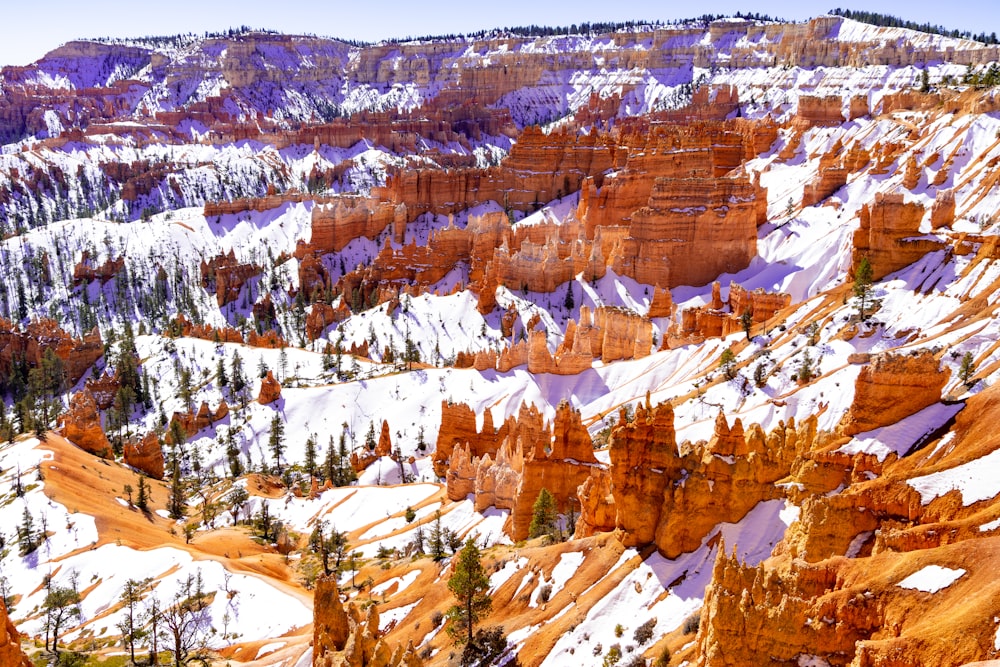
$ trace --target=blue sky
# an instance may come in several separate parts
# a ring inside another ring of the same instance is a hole
[[[9,0],[0,17],[0,65],[30,63],[61,44],[79,37],[155,35],[226,30],[230,26],[246,25],[292,33],[307,33],[364,40],[413,35],[470,32],[486,28],[514,25],[567,25],[586,21],[669,20],[705,14],[731,14],[739,11],[758,12],[801,21],[837,6],[888,13],[919,22],[929,22],[963,30],[1000,33],[1000,4],[981,0],[915,0],[904,2],[897,0],[765,0],[755,2],[720,0],[692,3],[672,3],[648,0],[577,0],[573,2],[540,2],[536,0],[505,0],[501,2],[461,1],[342,0],[277,2],[273,0],[171,0],[141,3],[110,0],[37,0]]]

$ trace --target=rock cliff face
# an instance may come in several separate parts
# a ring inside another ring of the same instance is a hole
[[[23,330],[10,322],[0,318],[0,372],[9,377],[14,360],[23,360],[29,368],[40,367],[45,351],[50,350],[60,359],[68,384],[75,384],[97,360],[103,356],[103,343],[99,332],[96,328],[78,340],[58,326],[55,321],[48,319],[41,319],[30,322]]]
[[[633,421],[627,421],[623,413],[611,436],[610,494],[616,515],[615,526],[623,531],[622,539],[626,546],[656,545],[659,551],[670,559],[695,549],[717,523],[738,521],[759,502],[783,495],[773,483],[790,473],[794,461],[811,447],[816,435],[815,419],[810,419],[797,428],[793,422],[783,424],[766,436],[757,424],[745,432],[739,419],[730,427],[722,413],[717,417],[713,438],[708,442],[684,443],[679,449],[675,440],[672,409],[668,402],[653,407],[647,403],[638,407]],[[609,487],[606,475],[598,471],[581,491],[583,533],[607,527],[610,511],[606,506]]]
[[[801,657],[811,655],[830,657],[832,664],[847,665],[855,650],[855,643],[868,638],[881,627],[884,621],[879,604],[869,596],[835,591],[837,576],[835,568],[793,562],[780,569],[744,566],[720,548],[702,612],[699,634],[700,650],[699,665],[718,667],[752,664],[762,661],[774,665],[799,665]]]
[[[232,250],[226,255],[221,255],[201,264],[202,285],[206,288],[215,292],[219,307],[233,302],[237,299],[244,284],[251,278],[260,274],[262,269],[258,266],[251,264],[238,262],[233,251]]]
[[[481,510],[491,506],[512,511],[506,531],[515,540],[527,539],[534,504],[543,487],[552,494],[560,512],[578,512],[577,489],[599,465],[594,457],[592,441],[577,412],[565,401],[558,406],[554,422],[549,426],[544,426],[537,409],[522,407],[517,419],[508,419],[500,430],[493,434],[492,421],[485,423],[482,433],[476,433],[473,412],[465,405],[448,406],[448,415],[443,414],[442,432],[450,415],[460,418],[450,423],[444,439],[439,438],[439,447],[443,442],[448,455],[443,457],[441,448],[435,455],[436,465],[446,466],[447,496],[456,501],[473,494],[476,508]],[[465,433],[468,437],[463,443],[459,433]]]
[[[863,207],[860,216],[860,226],[854,235],[854,251],[852,259],[852,276],[862,258],[867,257],[872,267],[873,279],[877,280],[916,261],[928,253],[942,248],[939,241],[921,237],[919,228],[925,212],[924,207],[918,203],[905,201],[903,194],[888,194],[878,193],[870,206]]]
[[[854,399],[841,424],[841,431],[846,435],[852,435],[894,423],[941,400],[941,393],[950,375],[949,369],[939,369],[939,362],[930,351],[925,350],[917,354],[907,355],[885,354],[877,356],[863,368],[856,381]]]
[[[21,650],[19,634],[8,617],[4,601],[0,598],[0,665],[7,667],[31,667],[31,662]]]
[[[997,392],[992,388],[969,399],[948,433],[951,446],[878,462],[863,454],[849,455],[832,448],[812,452],[812,463],[837,466],[848,473],[832,492],[813,493],[802,504],[802,511],[770,558],[751,566],[720,549],[702,611],[696,664],[708,666],[758,664],[798,665],[809,656],[836,665],[890,665],[965,664],[994,657],[995,624],[976,620],[995,605],[980,594],[994,587],[993,575],[987,573],[997,557],[992,526],[982,530],[983,517],[996,514],[997,498],[984,498],[970,504],[953,492],[927,500],[914,489],[920,479],[967,464],[996,448],[985,421],[998,410]],[[905,587],[902,580],[931,564],[961,572],[958,580],[930,593]],[[946,626],[921,622],[931,612],[953,620]],[[795,476],[802,480],[805,467],[798,467]]]

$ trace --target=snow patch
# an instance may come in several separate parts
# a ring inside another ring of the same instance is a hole
[[[953,569],[935,565],[929,565],[908,576],[897,584],[901,588],[911,589],[931,593],[935,593],[951,585],[967,571],[963,569]]]

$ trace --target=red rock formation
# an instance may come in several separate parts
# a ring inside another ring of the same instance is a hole
[[[673,317],[675,310],[672,300],[672,296],[669,290],[660,288],[657,284],[654,288],[653,294],[646,317],[650,319],[664,317]]]
[[[902,194],[891,194],[877,193],[873,204],[862,207],[860,215],[860,228],[854,233],[851,276],[863,257],[867,257],[871,265],[874,280],[878,280],[889,274],[913,263],[928,253],[941,248],[941,243],[935,239],[920,237],[919,226],[924,214],[924,207],[918,203],[906,203]]]
[[[608,470],[601,468],[590,468],[590,474],[576,491],[580,504],[580,514],[576,527],[575,538],[588,537],[600,532],[610,532],[616,529],[616,514],[617,510],[612,491],[612,477]]]
[[[514,541],[527,539],[532,515],[532,508],[543,488],[551,492],[559,512],[577,511],[577,489],[588,478],[591,468],[598,465],[593,453],[592,441],[581,420],[580,413],[564,401],[558,406],[551,432],[551,441],[548,437],[537,438],[532,442],[522,437],[521,442],[525,452],[522,475],[517,489],[511,514],[509,534]]]
[[[287,342],[273,330],[268,330],[261,334],[257,334],[256,331],[251,330],[247,338],[247,345],[254,347],[258,347],[270,349],[280,349],[288,346]],[[363,346],[367,353],[367,341]],[[352,354],[354,354],[353,347]]]
[[[125,264],[125,257],[119,257],[113,260],[109,258],[102,265],[94,267],[92,261],[91,263],[88,251],[82,253],[81,259],[74,268],[73,275],[73,282],[74,286],[87,283],[94,280],[100,280],[102,284],[107,282],[114,277],[121,271]]]
[[[89,377],[85,383],[85,390],[90,393],[100,410],[106,410],[112,406],[116,394],[120,386],[120,382],[117,373],[111,373],[107,369],[98,377]]]
[[[943,389],[950,375],[948,367],[941,369],[931,350],[923,350],[918,353],[906,355],[887,353],[874,357],[871,363],[863,367],[856,381],[854,399],[839,428],[844,435],[852,435],[895,423],[904,418],[939,401]]]
[[[319,302],[312,305],[306,317],[306,335],[309,340],[316,340],[321,336],[328,326],[335,324],[347,319],[351,313],[350,309],[341,301],[336,308],[324,303]]]
[[[188,412],[174,412],[171,418],[166,439],[170,442],[173,422],[179,422],[185,436],[189,437],[223,419],[229,414],[229,406],[224,399],[214,413],[206,402],[202,402],[197,411],[192,410]]]
[[[227,327],[219,329],[206,324],[194,324],[182,313],[178,313],[174,321],[177,328],[182,336],[224,343],[230,342],[243,344],[244,340],[242,334],[238,331],[230,327]]]
[[[713,296],[712,303],[706,306],[683,310],[679,327],[672,327],[668,334],[668,346],[674,347],[709,337],[727,336],[743,329],[742,314],[748,311],[751,313],[752,327],[766,322],[791,304],[791,295],[784,293],[769,293],[759,288],[751,293],[735,283],[730,283],[728,300],[724,303],[719,295],[720,284],[716,281],[713,285]]]
[[[846,184],[848,175],[851,171],[849,167],[839,161],[836,150],[831,149],[829,153],[820,156],[817,174],[815,178],[804,187],[802,202],[803,207],[812,206],[821,202],[829,197]]]
[[[935,196],[935,200],[931,210],[931,225],[933,229],[949,226],[955,221],[956,203],[954,190],[947,189],[938,191]]]
[[[867,638],[883,624],[883,618],[878,603],[869,596],[832,595],[837,584],[835,568],[794,563],[782,570],[742,565],[735,556],[729,557],[720,546],[713,572],[712,583],[707,589],[698,638],[700,649],[698,665],[725,667],[752,664],[797,665],[801,655],[838,656],[853,656],[856,643]]]
[[[262,380],[257,401],[262,405],[269,404],[279,399],[281,395],[281,385],[274,377],[272,372],[268,370],[267,374]]]
[[[45,318],[33,321],[22,331],[10,322],[0,318],[0,373],[9,374],[15,359],[23,359],[30,368],[39,367],[46,350],[52,350],[62,363],[68,385],[75,384],[103,354],[103,344],[97,327],[81,339],[75,339],[59,327],[55,321]]]
[[[335,576],[321,576],[316,581],[316,586],[314,592],[314,619],[313,644],[314,664],[322,664],[318,661],[328,652],[342,651],[346,645],[350,631],[348,616],[341,599]]]
[[[124,460],[126,464],[144,473],[154,479],[162,480],[164,475],[164,459],[158,435],[154,433],[150,433],[137,442],[127,442],[124,446]]]
[[[20,644],[20,636],[9,617],[4,601],[0,598],[0,664],[4,667],[32,667],[32,663],[22,651]]]
[[[486,410],[483,415],[483,426],[481,430],[477,430],[475,414],[469,406],[463,403],[453,403],[445,400],[442,404],[442,417],[433,459],[435,470],[439,476],[445,476],[448,468],[448,462],[456,445],[468,445],[471,456],[481,458],[485,455],[495,456],[505,439],[512,435],[516,439],[521,432],[533,437],[542,432],[543,424],[541,414],[535,406],[522,405],[516,418],[512,417],[503,423],[498,430],[494,428],[491,410]]]
[[[524,466],[524,456],[520,441],[513,444],[509,437],[497,452],[495,462],[489,453],[479,457],[472,456],[469,445],[457,446],[450,457],[446,480],[447,497],[455,501],[463,500],[472,493],[476,511],[482,511],[491,506],[501,509],[512,509],[515,504],[519,484],[521,480]]]
[[[336,635],[326,634],[322,637],[321,650],[316,647],[316,640],[314,639],[313,667],[363,667],[367,666],[402,667],[419,667],[423,664],[411,642],[406,648],[398,644],[393,650],[382,637],[391,627],[385,630],[380,630],[378,605],[369,605],[363,612],[356,603],[350,603],[346,610],[346,619],[348,631],[342,650],[335,649],[336,643],[331,640],[340,638],[341,621],[337,612],[336,625]],[[321,614],[327,605],[325,599],[320,605],[314,604],[314,616]],[[329,605],[334,607],[341,602],[330,600]],[[324,621],[323,628],[328,629],[329,624]]]
[[[112,449],[111,444],[103,430],[96,402],[91,394],[86,389],[71,396],[69,408],[60,418],[61,425],[64,437],[86,451],[104,457],[112,457]]]
[[[616,526],[623,531],[622,538],[627,547],[653,544],[669,559],[695,549],[717,523],[738,521],[760,501],[780,496],[782,492],[773,483],[788,474],[795,459],[812,444],[815,437],[815,419],[809,420],[797,431],[794,423],[782,424],[766,439],[758,426],[746,434],[738,419],[730,428],[722,414],[717,418],[715,433],[708,443],[687,444],[679,450],[675,441],[672,408],[665,403],[652,408],[641,404],[632,423],[623,416],[611,434],[611,493],[616,514]],[[594,530],[605,522],[607,511],[600,501],[602,493],[588,495],[582,516],[586,530]],[[589,482],[593,489],[600,479]]]
[[[640,282],[669,287],[705,284],[723,272],[735,272],[747,266],[756,253],[756,226],[766,218],[766,197],[760,187],[743,175],[727,178],[657,179],[648,204],[633,213],[630,234],[610,253],[609,264],[616,272],[632,277]]]
[[[201,266],[202,286],[207,289],[214,289],[219,307],[223,306],[236,300],[244,284],[251,278],[260,274],[263,269],[253,264],[246,264],[238,262],[232,249],[227,254],[214,257],[209,262],[202,261]]]
[[[328,200],[324,198],[305,193],[293,192],[287,192],[278,194],[269,194],[263,197],[239,198],[228,201],[206,201],[203,210],[204,217],[211,218],[227,215],[233,215],[250,211],[261,212],[272,210],[289,203],[315,202],[322,203]]]
[[[341,250],[352,240],[359,237],[374,238],[390,225],[399,221],[406,223],[406,206],[392,202],[355,196],[343,195],[332,199],[329,204],[313,207],[312,212],[312,233],[308,248],[321,253],[335,252]]]
[[[387,421],[383,420],[378,442],[375,451],[375,455],[378,457],[388,456],[392,454],[392,445],[389,425]]]
[[[844,123],[843,99],[838,96],[821,97],[806,95],[799,95],[795,123],[800,127],[805,128],[819,126],[836,126]]]
[[[474,413],[464,404],[442,405],[442,422],[434,466],[444,468],[449,498],[458,501],[473,493],[475,505],[480,510],[490,506],[511,510],[511,519],[507,530],[514,540],[526,539],[534,504],[541,489],[546,488],[553,494],[560,511],[576,510],[578,488],[598,464],[593,454],[592,442],[578,412],[563,401],[558,407],[552,427],[545,427],[536,408],[522,405],[516,418],[509,419],[495,432],[491,421],[485,418],[482,432],[476,432]]]

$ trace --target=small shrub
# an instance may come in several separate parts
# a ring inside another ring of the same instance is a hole
[[[685,635],[695,633],[699,630],[700,624],[700,611],[693,613],[685,619],[683,626],[683,632]]]
[[[652,638],[657,619],[655,617],[648,620],[636,628],[633,635],[634,641],[641,646],[649,642]]]
[[[550,598],[552,590],[552,586],[549,584],[545,584],[540,588],[538,598],[541,603],[547,603]]]
[[[440,626],[443,621],[443,612],[437,610],[432,613],[431,618],[432,627],[436,627]]]
[[[614,631],[615,637],[618,638],[622,637],[624,633],[624,626],[621,624],[616,624]]]
[[[622,652],[620,646],[617,644],[613,644],[609,649],[603,661],[603,667],[611,667],[614,665],[618,664],[622,657]]]

